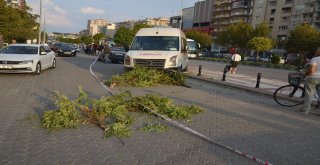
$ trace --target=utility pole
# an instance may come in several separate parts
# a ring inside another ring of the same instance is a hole
[[[46,18],[45,13],[45,9],[43,13],[44,15],[44,20],[43,18],[44,23],[43,28],[43,43],[46,43],[46,21],[45,23]]]
[[[40,0],[40,16],[39,20],[40,18],[39,23],[39,33],[38,40],[38,44],[41,44],[41,28],[42,14],[42,0]]]
[[[181,7],[180,20],[180,29],[182,29],[182,24],[183,10],[183,0],[181,0]]]

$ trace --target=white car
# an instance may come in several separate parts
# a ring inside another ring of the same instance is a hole
[[[0,49],[0,72],[5,73],[32,73],[38,75],[40,74],[42,70],[49,68],[56,68],[56,64],[55,53],[51,51],[49,47],[45,45],[33,44],[12,44]]]

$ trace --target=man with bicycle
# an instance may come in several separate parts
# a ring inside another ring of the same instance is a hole
[[[305,82],[305,89],[304,106],[301,112],[305,114],[309,114],[311,107],[312,97],[316,94],[317,90],[320,86],[320,47],[316,50],[315,55],[311,60],[310,62],[310,66],[305,74],[306,77]]]

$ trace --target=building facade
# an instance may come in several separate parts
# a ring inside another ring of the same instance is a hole
[[[103,19],[97,19],[95,20],[88,20],[87,29],[89,35],[93,36],[99,33],[103,33],[107,36],[113,37],[115,29],[116,29],[116,24],[112,23],[109,22]]]
[[[211,26],[213,30],[212,34],[213,38],[215,38],[219,32],[223,31],[224,30],[231,24],[240,22],[251,23],[251,20],[253,11],[254,1],[252,0],[214,0],[213,3],[214,9],[212,13],[212,22]],[[259,0],[255,0],[255,2],[257,1],[261,1]],[[260,0],[263,1],[267,1],[265,0]]]
[[[193,29],[199,31],[209,34],[211,34],[211,29],[210,25],[212,20],[212,13],[214,12],[214,8],[215,6],[213,5],[215,0],[203,0],[205,1],[200,1],[196,2],[194,8],[193,25]]]
[[[4,0],[7,4],[12,6],[15,7],[22,9],[25,9],[26,5],[26,1],[24,0]]]
[[[188,30],[193,28],[193,23],[194,11],[194,7],[190,7],[188,8],[184,8],[182,11],[182,29],[184,30]]]

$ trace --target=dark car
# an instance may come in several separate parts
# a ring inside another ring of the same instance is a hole
[[[120,62],[122,63],[124,60],[124,56],[125,58],[126,53],[125,49],[122,47],[112,47],[108,57],[111,63]]]
[[[69,44],[65,43],[63,44],[61,44],[58,49],[57,52],[58,55],[61,56],[76,56],[77,51],[76,50],[73,44]]]

